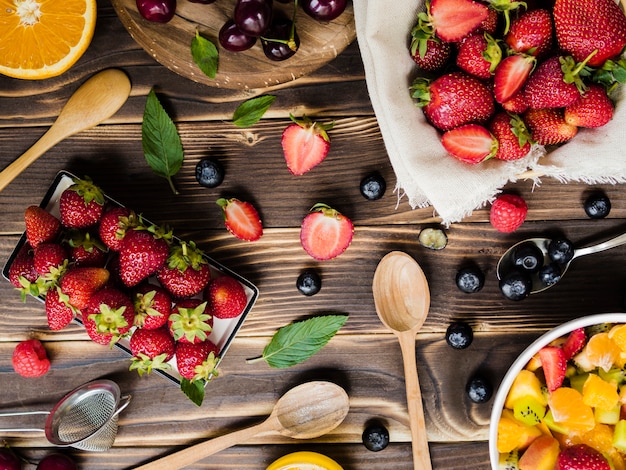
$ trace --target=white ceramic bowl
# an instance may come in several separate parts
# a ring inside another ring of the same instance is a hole
[[[626,323],[626,313],[607,313],[581,317],[570,321],[560,325],[548,331],[536,340],[523,351],[511,366],[504,377],[499,387],[494,400],[490,421],[489,438],[489,451],[492,470],[498,470],[499,453],[497,449],[497,438],[498,424],[503,407],[510,388],[515,378],[518,374],[526,365],[533,356],[543,347],[555,340],[566,335],[577,328],[590,326],[605,323]]]

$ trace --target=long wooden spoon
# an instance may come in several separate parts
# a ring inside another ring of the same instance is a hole
[[[48,130],[35,144],[3,170],[0,174],[0,192],[4,189],[8,184],[45,152],[62,140],[70,136],[99,124],[115,114],[127,100],[130,94],[131,86],[130,81],[126,74],[120,70],[114,69],[108,69],[94,75],[81,85],[68,100],[54,123]]]
[[[219,451],[244,442],[253,437],[264,434],[278,434],[297,439],[310,439],[326,434],[342,423],[349,410],[349,398],[344,389],[333,383],[322,381],[312,381],[300,385],[290,390],[279,399],[269,417],[262,423],[197,444],[136,468],[136,470],[170,470],[174,468],[181,468],[196,462]]]
[[[415,260],[406,253],[395,251],[389,253],[382,258],[375,271],[372,288],[377,313],[381,321],[399,339],[403,360],[412,444],[414,468],[418,470],[428,470],[432,468],[429,452],[421,393],[418,377],[416,360],[415,337],[427,317],[430,304],[430,294],[426,278],[422,270]]]

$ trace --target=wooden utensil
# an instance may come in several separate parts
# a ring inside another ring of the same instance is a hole
[[[279,399],[269,417],[263,422],[254,426],[227,434],[192,446],[136,468],[136,470],[169,470],[173,468],[182,468],[226,448],[242,443],[255,436],[276,433],[296,439],[310,439],[326,434],[342,423],[349,410],[349,401],[348,396],[344,389],[333,383],[322,381],[314,381],[302,384],[290,390]]]
[[[375,271],[372,288],[377,313],[381,321],[399,340],[403,359],[412,444],[414,468],[418,470],[431,470],[431,466],[421,393],[418,377],[416,360],[415,337],[427,317],[430,304],[430,293],[426,278],[422,270],[415,260],[406,253],[395,251],[389,253],[382,258]]]
[[[0,192],[25,169],[44,153],[63,139],[99,124],[115,114],[127,100],[131,89],[130,81],[126,74],[116,69],[108,69],[94,75],[81,85],[68,100],[54,123],[48,130],[35,144],[3,170],[0,174]]]

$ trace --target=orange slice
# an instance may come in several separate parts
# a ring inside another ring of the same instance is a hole
[[[43,79],[59,75],[71,67],[82,55],[90,44],[94,32],[96,20],[96,0],[0,0],[0,73],[11,77],[25,79]]]
[[[565,387],[561,387],[550,394],[548,401],[555,422],[565,427],[571,432],[575,434],[579,434],[587,432],[594,428],[596,424],[592,408],[584,403],[582,395],[574,389]]]
[[[616,365],[620,363],[621,350],[618,345],[613,339],[609,337],[609,333],[605,332],[603,333],[599,333],[591,337],[585,347],[585,350],[589,360],[593,366],[602,368],[606,372]]]

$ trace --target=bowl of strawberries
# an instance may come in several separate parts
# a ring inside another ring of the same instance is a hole
[[[517,468],[529,470],[548,468],[557,470],[584,469],[613,470],[626,468],[626,373],[624,369],[626,362],[626,313],[609,313],[581,317],[558,326],[542,335],[522,352],[506,373],[496,394],[492,410],[489,434],[489,450],[492,469]]]

